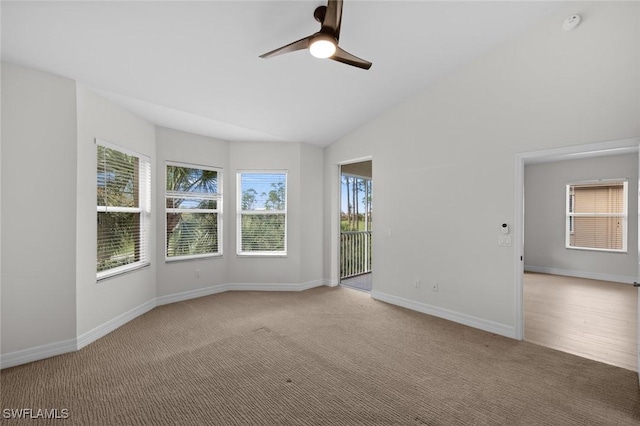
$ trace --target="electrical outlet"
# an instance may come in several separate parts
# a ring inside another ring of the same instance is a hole
[[[195,269],[194,274],[195,278],[200,278],[201,274],[200,276],[200,269]]]
[[[435,282],[433,283],[432,284],[432,291],[434,292],[438,292],[438,284],[439,283]]]
[[[498,237],[498,245],[501,246],[510,247],[511,245],[511,236],[507,235],[503,235]]]
[[[420,280],[416,279],[415,282],[415,288],[420,288]]]

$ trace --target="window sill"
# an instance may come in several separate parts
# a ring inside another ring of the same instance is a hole
[[[270,253],[260,252],[256,252],[254,253],[237,253],[237,257],[240,258],[284,258],[288,257],[287,253]]]
[[[567,246],[564,248],[572,250],[588,251],[597,252],[613,253],[624,254],[628,254],[628,250],[624,249],[623,250],[613,249],[595,248],[585,247],[581,247]]]
[[[165,263],[169,263],[186,261],[201,260],[207,260],[217,258],[221,258],[223,257],[222,253],[217,253],[215,254],[207,254],[199,255],[183,256],[169,257],[165,257]]]
[[[142,269],[146,268],[150,266],[150,262],[145,262],[147,263],[142,263],[122,266],[109,271],[103,272],[98,274],[96,278],[96,282],[100,282],[126,274]]]

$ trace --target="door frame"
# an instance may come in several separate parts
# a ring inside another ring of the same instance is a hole
[[[337,207],[333,209],[333,213],[331,215],[335,232],[332,232],[331,239],[331,249],[332,257],[335,267],[331,268],[330,286],[335,286],[340,284],[340,237],[341,205],[341,173],[343,165],[369,161],[372,161],[372,174],[371,179],[373,183],[374,175],[374,167],[373,156],[370,155],[337,162],[334,167],[336,183],[333,185],[334,191],[334,197]],[[374,225],[372,222],[372,231]],[[372,278],[373,280],[373,271]]]
[[[515,287],[514,291],[515,303],[515,339],[524,340],[523,278],[524,270],[524,173],[525,164],[544,163],[574,159],[578,159],[639,152],[640,138],[627,139],[610,141],[528,152],[517,153],[515,159],[515,202],[514,229],[514,279]]]

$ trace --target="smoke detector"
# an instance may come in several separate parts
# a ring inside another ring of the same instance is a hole
[[[563,32],[564,31],[571,31],[575,29],[579,24],[581,20],[580,16],[576,14],[573,14],[565,19],[562,25]]]

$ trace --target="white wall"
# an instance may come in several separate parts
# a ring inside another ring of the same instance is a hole
[[[229,224],[234,218],[230,213],[230,205],[234,200],[232,196],[233,191],[229,183],[229,143],[206,137],[160,127],[156,129],[157,153],[157,171],[155,178],[158,183],[155,207],[157,212],[157,295],[161,297],[227,283],[227,259],[235,254],[234,249],[230,243]],[[165,207],[165,161],[175,161],[191,164],[222,168],[223,190],[223,237],[222,242],[223,256],[201,259],[165,262],[165,229],[166,223],[164,211]],[[195,269],[200,270],[200,277],[196,277]]]
[[[0,243],[0,366],[1,364],[2,344],[2,308],[1,310],[2,302],[2,244]],[[2,171],[2,134],[1,130],[0,131],[0,242],[2,241],[2,231],[1,233],[2,225],[2,189],[1,181]],[[0,64],[0,101],[2,98],[2,67]],[[0,128],[2,128],[2,102],[0,102]],[[0,23],[1,21],[1,16],[2,6],[0,3]],[[1,53],[1,48],[2,44],[1,39],[1,33],[0,36],[0,55]],[[0,385],[0,393],[1,391],[1,383]]]
[[[300,278],[300,283],[308,283],[323,280],[323,175],[323,168],[324,150],[308,144],[300,144],[300,165],[301,175],[299,196],[301,201],[300,245],[301,249]]]
[[[156,176],[155,127],[150,124],[101,97],[78,83],[77,94],[77,117],[78,123],[77,152],[77,163],[73,165],[74,171],[77,167],[77,278],[77,333],[79,337],[104,324],[111,320],[155,299],[156,291],[156,233],[150,232],[150,252],[151,266],[146,268],[96,282],[96,209],[95,205],[96,189],[96,151],[95,138],[101,139],[145,155],[151,158],[151,176]],[[152,206],[155,205],[156,181],[152,178],[151,193]],[[152,209],[150,230],[156,229],[156,211]]]
[[[631,283],[635,280],[637,274],[638,246],[638,218],[636,214],[638,207],[638,154],[628,154],[575,160],[525,165],[525,226],[524,249],[525,270],[587,276],[597,279],[605,279]],[[575,182],[608,178],[628,178],[629,210],[628,231],[628,253],[618,253],[565,249],[566,203],[566,184]]]
[[[2,154],[2,320],[3,366],[19,364],[80,348],[161,303],[232,289],[298,290],[322,284],[322,210],[321,206],[323,149],[300,143],[232,143],[167,129],[154,126],[71,80],[13,65],[3,63]],[[152,166],[151,213],[150,266],[96,282],[96,224],[95,219],[96,137],[150,157]],[[224,257],[166,263],[164,259],[164,168],[166,160],[207,165],[224,168]],[[236,173],[238,169],[280,169],[288,171],[288,256],[275,258],[237,257],[235,248],[236,208]],[[56,191],[48,187],[53,183],[64,190]],[[200,278],[195,278],[195,268],[200,269]]]
[[[323,150],[317,147],[300,143],[272,143],[228,142],[165,128],[157,128],[157,165],[156,182],[164,182],[164,162],[175,161],[223,168],[224,189],[223,246],[223,256],[203,259],[164,262],[164,189],[160,184],[157,189],[156,209],[159,215],[158,225],[157,258],[157,293],[158,297],[172,296],[165,300],[180,300],[180,293],[203,294],[230,289],[250,288],[255,289],[296,289],[322,284],[322,210],[321,206]],[[237,170],[286,170],[288,174],[287,200],[288,216],[287,257],[238,256],[236,252],[237,206]],[[200,278],[196,277],[195,269],[200,270]]]
[[[371,156],[375,173],[374,263],[374,296],[508,335],[513,334],[515,321],[514,248],[497,247],[500,222],[514,222],[514,159],[515,153],[640,136],[640,3],[573,3],[518,39],[506,43],[322,151],[300,143],[227,143],[161,129],[157,144],[163,158],[188,161],[199,156],[169,145],[176,140],[214,156],[226,154],[225,267],[217,260],[203,261],[203,282],[191,280],[189,262],[165,266],[162,250],[164,227],[156,183],[152,185],[153,225],[159,232],[151,236],[151,267],[95,283],[95,137],[101,138],[152,157],[152,176],[161,176],[154,127],[70,80],[9,64],[2,64],[2,269],[2,354],[8,354],[52,344],[61,352],[106,324],[114,324],[140,306],[152,307],[156,295],[168,295],[215,285],[226,275],[226,283],[248,283],[257,285],[320,283],[322,278],[337,280],[337,238],[339,227],[339,163]],[[238,258],[235,254],[235,183],[237,169],[286,169],[289,173],[288,257],[279,258]],[[586,18],[577,30],[566,34],[559,29],[563,18],[575,12]],[[55,192],[46,186],[53,182],[65,190]],[[430,282],[439,282],[439,292],[430,291]],[[415,289],[415,278],[424,284]],[[164,275],[157,282],[156,270]]]
[[[300,163],[300,143],[265,143],[235,142],[230,144],[229,183],[227,187],[232,193],[232,199],[226,207],[229,213],[228,217],[230,249],[231,254],[228,258],[229,272],[228,278],[230,283],[267,283],[300,284],[301,243],[300,238],[302,216],[301,212],[300,191],[301,172]],[[284,170],[288,171],[287,180],[287,257],[274,257],[236,256],[236,232],[237,228],[236,217],[237,211],[236,200],[237,170]]]
[[[499,224],[514,222],[514,167],[516,153],[601,141],[624,139],[640,135],[640,4],[636,3],[572,3],[517,39],[507,42],[467,66],[437,82],[412,99],[394,108],[326,149],[325,161],[325,273],[337,280],[338,190],[337,163],[372,155],[375,177],[374,209],[373,296],[503,334],[515,336],[515,247],[498,247]],[[574,32],[561,32],[561,22],[571,13],[583,15],[584,22]],[[439,292],[431,292],[431,282],[439,282]],[[424,283],[419,290],[414,287],[415,278]]]
[[[2,62],[2,289],[2,349],[4,354],[18,352],[39,345],[66,342],[75,337],[76,327],[75,293],[76,215],[76,84],[71,80]]]

